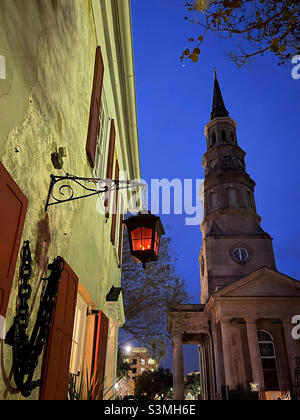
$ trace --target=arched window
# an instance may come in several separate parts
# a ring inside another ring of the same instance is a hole
[[[212,209],[216,209],[217,207],[217,194],[218,193],[215,192],[211,193],[211,207]]]
[[[205,263],[203,255],[201,258],[201,275],[203,278],[205,271]]]
[[[238,206],[237,195],[235,189],[231,188],[229,188],[228,191],[229,206],[232,207],[236,207]]]
[[[234,142],[236,141],[234,140],[236,140],[234,131],[232,129],[231,134],[231,141]]]
[[[252,198],[251,193],[250,191],[247,191],[247,200],[248,206],[249,208],[253,208]]]
[[[216,134],[214,131],[212,134],[211,140],[211,144],[214,145],[216,144]]]
[[[221,136],[222,142],[227,142],[227,136],[225,130],[222,130],[221,132]]]
[[[277,368],[275,349],[274,344],[273,337],[267,332],[262,330],[257,332],[261,358],[264,377],[265,387],[265,391],[279,390],[279,384]]]

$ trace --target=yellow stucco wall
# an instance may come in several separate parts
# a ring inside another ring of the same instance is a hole
[[[47,257],[51,260],[58,255],[64,257],[94,301],[97,309],[105,310],[105,297],[112,285],[120,286],[120,270],[117,263],[116,252],[110,242],[110,221],[105,224],[105,217],[96,213],[96,199],[92,198],[52,207],[46,215],[44,210],[51,174],[64,175],[63,171],[54,170],[51,161],[51,155],[57,147],[66,147],[67,157],[63,159],[65,172],[80,176],[93,176],[87,161],[85,149],[89,117],[95,55],[97,43],[92,4],[92,0],[0,0],[0,55],[5,56],[7,69],[6,80],[0,80],[0,160],[4,165],[29,200],[28,210],[24,229],[23,240],[29,240],[33,255],[34,267],[32,286],[35,290]],[[2,380],[9,374],[11,366],[11,348],[2,343],[0,378],[0,399],[20,399],[20,394],[11,393]],[[14,316],[17,291],[17,275],[13,285],[5,327],[10,327]],[[39,390],[35,390],[30,398],[37,399]],[[36,306],[32,318],[33,322],[37,310]],[[35,378],[39,379],[40,367]]]

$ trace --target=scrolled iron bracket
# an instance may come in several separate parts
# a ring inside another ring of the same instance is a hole
[[[82,199],[106,193],[117,190],[124,189],[142,187],[143,189],[146,185],[133,181],[126,181],[105,179],[77,177],[72,175],[67,174],[64,176],[59,176],[51,175],[51,179],[45,208],[46,212],[50,206],[61,204],[68,202]],[[77,188],[83,193],[76,193],[75,188]],[[91,188],[91,184],[95,185]]]

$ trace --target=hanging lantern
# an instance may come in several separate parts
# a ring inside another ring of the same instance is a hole
[[[131,254],[134,260],[140,263],[142,263],[144,268],[146,263],[152,261],[156,261],[158,257],[161,236],[165,234],[160,218],[154,215],[150,213],[140,213],[137,215],[131,217],[123,222],[128,230]]]

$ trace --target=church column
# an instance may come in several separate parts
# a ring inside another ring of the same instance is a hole
[[[259,345],[256,325],[256,321],[252,319],[246,319],[247,331],[249,351],[251,363],[253,382],[259,384],[261,389],[264,390],[264,378],[261,358]]]
[[[215,393],[218,393],[219,397],[221,394],[221,385],[220,366],[220,356],[218,342],[217,329],[217,325],[213,323],[212,327],[213,355],[214,359],[216,382],[216,388]]]
[[[282,319],[283,325],[284,336],[285,338],[286,350],[288,359],[290,375],[291,379],[291,384],[293,387],[295,380],[295,371],[297,366],[296,361],[296,357],[298,356],[299,358],[299,348],[297,345],[297,341],[293,339],[292,334],[292,330],[294,326],[291,322],[291,319],[284,319],[283,321]]]
[[[183,343],[182,334],[177,334],[173,336],[173,382],[174,396],[174,400],[184,400],[184,371],[183,348]]]
[[[202,399],[204,399],[204,383],[203,366],[202,352],[203,352],[202,344],[200,345],[198,345],[199,361],[200,380],[201,394]]]
[[[210,335],[208,338],[208,346],[209,356],[210,376],[210,394],[209,399],[211,400],[215,400],[215,396],[216,392],[215,387],[215,367],[212,342],[212,338]]]
[[[230,319],[222,319],[221,322],[222,345],[223,349],[224,367],[225,373],[225,377],[226,385],[229,389],[230,390],[234,388],[234,382],[232,366],[232,350],[231,352],[232,341],[231,330]]]
[[[204,384],[203,395],[203,399],[208,400],[208,383],[207,364],[207,356],[205,339],[203,340],[202,353],[202,360],[203,372]]]

